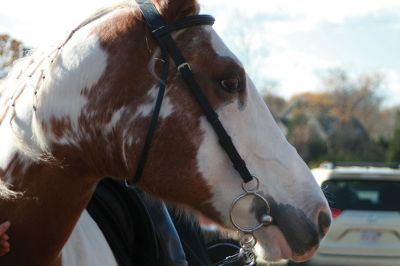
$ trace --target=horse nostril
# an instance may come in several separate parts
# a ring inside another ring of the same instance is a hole
[[[320,211],[320,212],[318,215],[318,222],[320,238],[323,238],[326,234],[330,226],[331,222],[331,218],[330,214],[325,211]]]

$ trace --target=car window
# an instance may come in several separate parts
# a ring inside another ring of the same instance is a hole
[[[332,179],[324,182],[321,186],[329,202],[331,208],[342,210],[360,210],[395,211],[400,211],[400,182],[396,181],[361,180],[350,180]]]

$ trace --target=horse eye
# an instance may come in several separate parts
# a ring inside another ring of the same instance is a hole
[[[240,90],[240,83],[239,78],[234,78],[230,79],[223,80],[219,83],[221,83],[221,87],[225,90],[231,93],[232,93],[236,92]]]

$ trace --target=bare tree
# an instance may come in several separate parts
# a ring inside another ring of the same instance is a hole
[[[356,78],[351,78],[343,69],[335,69],[328,72],[326,76],[322,78],[322,82],[325,88],[329,93],[332,98],[332,102],[331,111],[334,116],[339,118],[344,122],[349,121],[355,117],[367,130],[374,139],[380,135],[380,128],[377,127],[377,123],[381,118],[381,106],[383,98],[379,94],[383,85],[384,78],[380,73],[366,74],[362,75]]]

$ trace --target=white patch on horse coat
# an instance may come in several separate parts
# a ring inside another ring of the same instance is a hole
[[[160,114],[161,118],[165,119],[166,118],[173,113],[174,109],[174,107],[169,97],[168,96],[164,96],[164,99],[160,110]]]
[[[103,234],[98,226],[86,210],[84,210],[79,219],[74,229],[62,251],[62,266],[80,266],[84,265],[91,266],[119,266]]]
[[[14,143],[13,142],[13,138],[9,131],[9,129],[4,126],[0,126],[0,141],[1,145],[0,160],[0,167],[1,169],[5,169],[15,155],[17,151],[17,149]]]
[[[79,118],[88,100],[83,94],[84,89],[88,90],[96,84],[105,71],[107,64],[107,54],[102,48],[97,36],[91,33],[93,26],[88,25],[77,32],[63,48],[59,57],[55,60],[54,65],[50,70],[49,76],[43,86],[39,91],[38,108],[36,116],[39,121],[49,122],[49,119],[58,119],[67,118],[76,132],[67,132],[62,138],[57,140],[55,136],[48,138],[57,143],[62,144],[74,144],[76,140],[76,136],[80,136],[79,131]]]
[[[159,88],[158,86],[154,86],[147,93],[151,100],[150,102],[139,106],[132,118],[135,119],[139,117],[147,117],[152,115],[155,106],[155,102],[158,94]],[[163,99],[163,100],[160,111],[160,117],[163,119],[167,118],[170,114],[172,114],[174,108],[172,103],[170,99],[166,94]]]
[[[68,118],[73,128],[78,129],[79,118],[83,113],[88,100],[84,94],[92,88],[99,80],[103,75],[107,67],[108,55],[106,51],[102,48],[99,38],[95,33],[95,28],[120,12],[120,10],[115,10],[88,24],[76,31],[69,41],[61,48],[61,52],[54,62],[48,73],[50,77],[48,78],[39,92],[39,103],[37,115],[42,121],[47,121],[51,118],[59,119],[64,118]],[[65,134],[62,138],[57,141],[57,137],[53,136],[53,141],[63,144],[73,144],[77,136],[84,137],[79,131]],[[40,108],[40,102],[45,104],[46,108]],[[89,118],[91,114],[85,114]]]
[[[114,112],[109,123],[105,125],[105,132],[107,133],[111,133],[115,128],[118,123],[119,122],[120,122],[122,115],[125,111],[126,109],[127,108],[123,107],[118,110]]]
[[[92,86],[96,84],[105,71],[107,64],[107,54],[102,48],[97,36],[91,33],[91,27],[87,26],[77,32],[65,46],[62,50],[61,54],[55,62],[55,64],[51,70],[51,77],[46,81],[44,86],[39,92],[38,116],[45,121],[51,118],[69,118],[74,128],[78,125],[78,120],[82,112],[83,107],[87,104],[87,98],[82,93],[85,89],[89,90]],[[41,108],[40,103],[45,102],[45,108]]]

